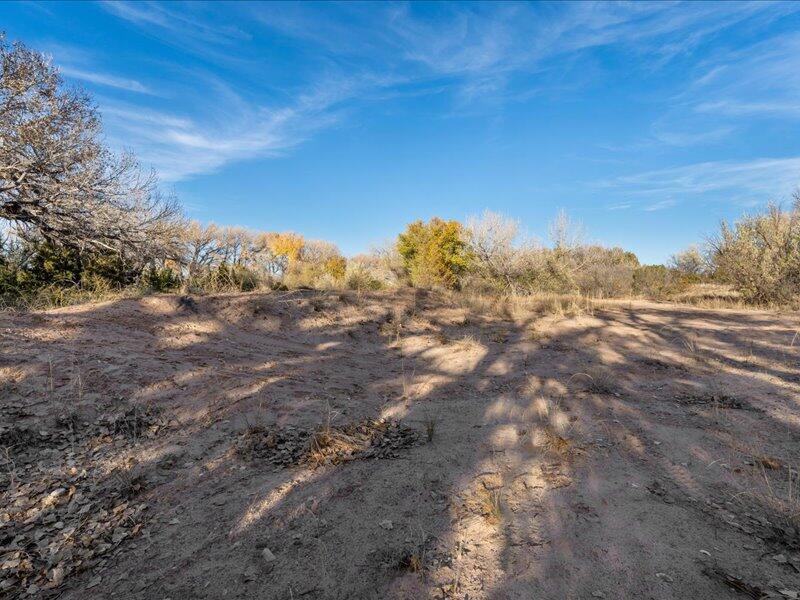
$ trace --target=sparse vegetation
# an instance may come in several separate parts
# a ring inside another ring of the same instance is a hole
[[[490,524],[497,524],[501,522],[503,516],[502,493],[500,489],[488,489],[481,486],[478,493],[479,506],[481,513]]]
[[[598,394],[613,394],[617,392],[617,377],[614,372],[606,368],[594,367],[580,373],[573,375],[573,379],[582,383],[587,391]]]
[[[795,204],[788,210],[783,210],[776,205],[770,205],[764,212],[747,216],[733,225],[723,223],[719,233],[711,241],[711,261],[720,280],[728,282],[741,293],[743,298],[756,304],[783,304],[795,302],[800,292],[800,196],[796,196]]]
[[[0,493],[10,524],[3,526],[30,545],[3,553],[2,582],[21,598],[33,584],[69,594],[99,575],[103,592],[117,584],[125,596],[133,584],[110,577],[108,563],[77,563],[84,552],[103,549],[123,565],[142,564],[135,552],[150,537],[174,555],[177,542],[194,550],[220,542],[193,524],[213,516],[248,544],[225,548],[247,567],[255,553],[266,577],[288,587],[323,559],[340,573],[354,573],[388,589],[401,580],[427,590],[437,582],[471,594],[481,591],[473,576],[505,556],[531,558],[530,547],[550,553],[551,540],[564,539],[577,548],[587,533],[618,536],[605,522],[628,517],[633,506],[648,506],[636,526],[671,540],[686,522],[684,511],[657,510],[677,502],[705,507],[691,516],[691,526],[707,537],[722,527],[729,536],[790,559],[796,542],[797,470],[790,459],[795,443],[769,411],[792,405],[790,382],[761,376],[765,358],[779,356],[787,378],[798,370],[791,317],[759,312],[719,312],[704,326],[703,312],[636,302],[583,305],[580,295],[561,308],[536,296],[508,296],[508,307],[499,310],[491,295],[476,296],[467,308],[463,292],[443,293],[401,289],[378,292],[317,292],[309,290],[196,297],[154,296],[67,311],[4,315],[6,355],[20,359],[3,372],[9,410],[0,421]],[[30,539],[62,544],[57,522],[82,534],[54,566]],[[129,335],[118,323],[148,315],[151,334]],[[69,506],[88,493],[96,510],[86,523]],[[177,511],[157,498],[190,490],[192,501]],[[325,576],[326,587],[362,591],[367,586]],[[342,543],[332,555],[320,544],[329,536],[359,543],[358,549]],[[203,365],[203,358],[185,369],[190,356],[225,356],[224,367]],[[48,468],[44,488],[29,476],[31,464]],[[261,524],[270,524],[269,553],[261,550]],[[745,438],[759,441],[748,452],[728,450]],[[765,567],[774,578],[786,567],[772,560]],[[16,510],[17,502],[41,514],[28,532],[33,513]],[[694,362],[687,338],[709,362]],[[680,561],[682,570],[695,566],[695,554]],[[431,339],[443,332],[451,341],[442,346]],[[26,407],[47,407],[48,420]],[[48,513],[41,501],[59,493]],[[160,405],[180,413],[180,418],[167,418]],[[776,330],[785,335],[780,349],[774,343]],[[524,334],[534,328],[538,336],[533,345]],[[91,352],[75,354],[75,345],[90,346]],[[742,351],[724,361],[728,347]],[[131,381],[142,401],[130,398]],[[78,467],[89,464],[92,469],[86,478]],[[559,317],[574,309],[579,319]],[[636,561],[620,543],[621,556]],[[386,338],[375,331],[385,323]]]

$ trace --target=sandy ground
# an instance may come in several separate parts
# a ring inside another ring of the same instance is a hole
[[[409,599],[712,598],[800,598],[800,507],[797,469],[800,464],[800,317],[753,311],[710,310],[637,302],[611,303],[574,317],[532,311],[485,311],[447,302],[433,294],[409,291],[363,295],[311,292],[229,295],[182,300],[176,296],[147,297],[31,314],[0,314],[0,423],[6,431],[0,514],[0,597],[110,598]],[[340,456],[323,465],[270,459],[241,452],[242,440],[281,431],[312,432],[362,421],[383,419],[412,430],[411,442],[382,457]],[[101,517],[122,512],[107,550],[64,572],[64,531],[88,526],[71,516],[79,494],[125,504],[105,505]],[[132,408],[159,413],[157,424],[144,420],[139,434],[107,423]],[[25,581],[12,575],[37,543],[44,562],[33,566]],[[45,431],[42,440],[20,436],[22,431]],[[114,481],[126,489],[105,492]]]

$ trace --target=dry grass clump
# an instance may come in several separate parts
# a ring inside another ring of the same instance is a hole
[[[511,322],[516,322],[532,315],[546,316],[550,315],[564,318],[585,315],[593,315],[596,307],[600,301],[595,298],[578,294],[564,294],[540,292],[522,295],[516,294],[480,294],[464,292],[450,295],[451,300],[475,317],[484,317],[488,316]]]
[[[488,489],[482,486],[478,491],[477,495],[478,507],[480,513],[489,523],[496,524],[502,520],[503,514],[502,494],[500,489]]]
[[[462,326],[481,318],[491,317],[507,321],[515,321],[518,314],[518,297],[507,294],[490,294],[465,291],[466,292],[451,292],[448,297],[449,301],[464,310],[463,318],[460,319]]]
[[[772,507],[774,513],[781,515],[785,521],[794,528],[796,541],[800,547],[800,470],[798,466],[785,468],[785,477],[778,481],[772,481],[767,474],[767,469],[778,471],[775,467],[774,459],[767,462],[762,458],[759,463],[764,484],[762,495],[768,505]]]
[[[409,551],[402,554],[397,562],[397,569],[403,571],[414,573],[420,573],[423,568],[423,558],[421,554],[413,551]]]
[[[390,547],[379,550],[376,557],[377,561],[385,567],[398,572],[423,575],[432,553],[435,557],[436,552],[431,552],[429,547],[434,538],[421,530],[416,532],[412,530],[400,546]]]
[[[327,463],[336,464],[348,460],[362,449],[363,441],[329,426],[325,426],[316,430],[310,437],[304,459],[313,466],[319,466]]]
[[[783,456],[777,456],[767,450],[761,442],[742,438],[733,446],[738,456],[731,458],[729,472],[736,477],[734,489],[725,499],[725,504],[738,507],[737,521],[753,531],[748,532],[787,551],[791,562],[791,554],[800,551],[800,464]],[[794,569],[800,568],[800,562],[795,562]]]
[[[106,286],[96,288],[80,287],[76,286],[68,287],[49,285],[37,289],[31,292],[14,296],[0,295],[0,310],[17,311],[38,311],[90,303],[142,297],[147,291],[138,287],[117,288]]]
[[[546,334],[539,329],[536,322],[531,322],[525,329],[523,338],[524,340],[534,342],[542,340]]]
[[[470,334],[466,334],[457,340],[453,341],[452,344],[454,348],[465,351],[470,351],[480,349],[484,347],[479,340],[475,336]]]
[[[743,299],[741,294],[727,285],[723,284],[701,283],[691,285],[686,291],[669,296],[669,300],[683,304],[688,304],[704,308],[718,309],[721,308],[746,308],[746,304]]]
[[[541,294],[527,298],[524,305],[529,311],[537,313],[541,315],[551,315],[563,318],[594,314],[595,300],[586,296],[567,294]]]
[[[614,372],[605,368],[596,367],[588,369],[584,372],[577,373],[572,376],[571,380],[579,381],[585,391],[597,394],[604,394],[609,395],[618,393],[619,387],[617,383],[617,377]]]
[[[708,357],[704,350],[701,346],[696,336],[688,334],[681,338],[681,342],[682,350],[687,357],[692,361],[699,364],[704,365],[708,363]]]
[[[744,461],[750,467],[745,469],[736,469],[735,472],[744,473],[750,480],[746,490],[736,495],[734,499],[744,503],[750,513],[765,514],[769,519],[756,516],[749,519],[752,526],[758,530],[766,527],[768,536],[791,548],[800,549],[800,465],[794,465],[765,454],[761,451],[752,451],[749,458]],[[751,502],[755,502],[756,506],[750,506]]]
[[[409,448],[417,443],[419,435],[416,430],[400,425],[398,421],[365,420],[341,426],[332,426],[328,424],[318,429],[312,434],[307,447],[305,460],[313,466],[317,466],[328,463],[336,464],[350,460],[369,458],[396,458],[399,450]]]

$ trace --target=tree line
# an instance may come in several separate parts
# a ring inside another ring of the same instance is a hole
[[[571,293],[607,297],[638,295],[662,298],[698,282],[715,281],[732,285],[746,301],[761,304],[794,302],[800,289],[800,196],[788,210],[773,205],[732,225],[726,223],[703,244],[677,254],[665,265],[642,265],[633,252],[590,243],[563,213],[551,224],[549,245],[523,236],[517,221],[489,211],[464,223],[436,218],[410,223],[389,247],[347,260],[334,244],[289,232],[264,232],[200,223],[187,219],[177,199],[161,192],[155,172],[144,170],[131,152],[115,154],[103,142],[100,114],[85,91],[67,86],[48,57],[18,42],[12,44],[0,35],[0,299],[6,304],[26,304],[39,297],[56,304],[73,301],[74,297],[134,287],[141,290],[205,292],[295,287],[373,289],[402,285],[467,290],[498,294]]]

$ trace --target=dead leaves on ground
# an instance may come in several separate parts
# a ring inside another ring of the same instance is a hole
[[[57,590],[71,575],[92,569],[102,568],[111,557],[121,552],[123,542],[141,534],[147,504],[136,499],[146,483],[135,471],[135,465],[129,462],[109,474],[106,466],[141,439],[156,436],[166,423],[162,413],[152,408],[136,407],[120,413],[104,415],[92,423],[81,423],[79,419],[70,419],[68,428],[59,420],[61,427],[51,431],[31,429],[17,425],[0,426],[0,441],[4,446],[3,467],[0,471],[0,596],[14,598]]]
[[[235,450],[239,456],[248,460],[264,460],[279,468],[301,465],[317,467],[327,464],[338,464],[350,461],[373,458],[386,459],[399,458],[399,451],[413,447],[419,441],[419,431],[403,426],[397,421],[364,419],[345,425],[320,427],[314,430],[292,426],[276,427],[251,427],[235,441]]]

